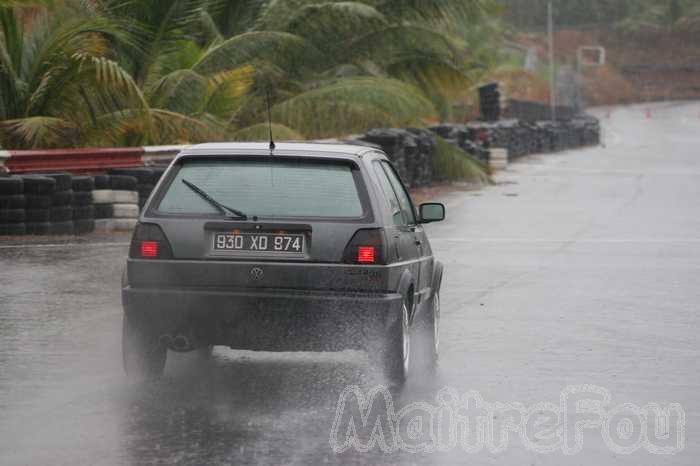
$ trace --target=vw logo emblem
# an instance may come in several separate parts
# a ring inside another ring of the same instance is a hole
[[[250,278],[254,281],[259,281],[263,279],[264,277],[264,272],[261,268],[257,267],[255,267],[250,270]]]

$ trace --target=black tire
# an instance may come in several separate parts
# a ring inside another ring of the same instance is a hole
[[[137,179],[131,176],[115,175],[110,175],[109,180],[110,184],[109,189],[116,190],[120,190],[135,191],[137,184]]]
[[[26,203],[26,209],[46,209],[50,208],[52,204],[52,200],[51,196],[35,195],[25,195]]]
[[[11,195],[0,195],[0,209],[24,209],[26,206],[26,197],[21,194],[13,194]]]
[[[39,223],[26,223],[26,230],[27,234],[34,235],[48,235],[52,225],[48,222],[41,222]]]
[[[0,224],[14,224],[23,223],[26,218],[25,210],[21,209],[4,209],[0,211]]]
[[[374,361],[377,366],[381,369],[391,386],[398,389],[402,388],[407,378],[410,364],[410,335],[408,318],[409,316],[409,305],[408,300],[404,300],[400,314],[384,336],[379,340],[377,348],[370,349],[370,356]]]
[[[56,181],[52,178],[33,175],[26,175],[22,177],[24,184],[24,193],[34,195],[51,195],[56,189]]]
[[[73,220],[77,220],[94,219],[94,210],[95,210],[93,205],[86,205],[82,206],[73,206]]]
[[[68,190],[64,191],[55,191],[52,195],[52,206],[67,206],[72,204],[74,194],[72,190]]]
[[[108,219],[113,218],[114,208],[112,204],[94,204],[94,219]]]
[[[53,223],[59,223],[63,222],[72,221],[73,217],[73,210],[72,206],[59,206],[57,207],[52,207],[50,210],[50,221]]]
[[[92,233],[95,229],[95,220],[91,218],[87,218],[83,219],[79,219],[74,221],[74,233],[77,235]]]
[[[119,175],[124,176],[128,176],[133,177],[137,179],[138,184],[150,184],[152,180],[153,176],[153,171],[149,168],[117,168],[109,170],[109,176]],[[111,189],[117,189],[116,187]]]
[[[78,192],[89,192],[95,189],[95,179],[91,176],[74,176],[72,180],[72,187],[73,191]]]
[[[87,206],[91,205],[93,200],[92,195],[92,191],[88,191],[82,192],[73,192],[73,206]]]
[[[70,221],[58,222],[54,222],[50,223],[49,234],[54,235],[70,235],[74,234],[74,223],[71,219]]]
[[[94,178],[94,182],[95,186],[94,189],[110,189],[110,179],[109,175],[96,175]]]
[[[56,183],[55,188],[56,192],[71,190],[72,188],[72,175],[69,173],[38,173],[35,175],[39,176],[46,177],[54,179]]]
[[[149,197],[155,186],[150,184],[139,184],[141,185],[137,185],[137,190],[139,194],[139,196],[144,198],[145,200]]]
[[[123,321],[122,350],[123,366],[127,376],[142,379],[155,379],[160,377],[164,370],[167,357],[167,349],[159,343],[158,336],[147,323],[124,314]]]
[[[26,223],[33,223],[50,222],[50,209],[26,209]]]
[[[11,195],[22,194],[24,191],[23,178],[11,176],[9,177],[0,178],[0,195]]]
[[[151,179],[150,183],[154,185],[157,184],[160,179],[163,175],[167,169],[168,168],[154,167],[156,168],[151,168],[153,175]]]
[[[26,225],[23,223],[16,223],[14,224],[0,224],[0,236],[17,236],[26,234]]]

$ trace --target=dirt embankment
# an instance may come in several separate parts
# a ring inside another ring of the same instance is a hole
[[[624,34],[607,30],[560,30],[555,35],[557,63],[575,66],[577,50],[582,46],[602,46],[606,48],[607,62],[605,66],[584,68],[583,73],[584,96],[588,105],[608,105],[661,100],[700,99],[700,35],[687,32],[661,31],[649,31]],[[540,56],[546,62],[546,50],[544,37],[540,34],[523,37],[522,42],[537,49]]]

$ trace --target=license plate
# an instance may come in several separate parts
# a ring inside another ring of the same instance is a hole
[[[214,236],[214,251],[221,251],[261,252],[270,253],[293,253],[302,254],[304,251],[304,234],[267,234],[263,233],[259,234],[237,233],[216,233]]]

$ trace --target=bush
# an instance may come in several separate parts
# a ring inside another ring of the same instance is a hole
[[[457,147],[452,145],[439,136],[436,136],[433,157],[433,167],[436,180],[449,181],[465,181],[485,184],[490,182],[486,166],[466,152]]]

